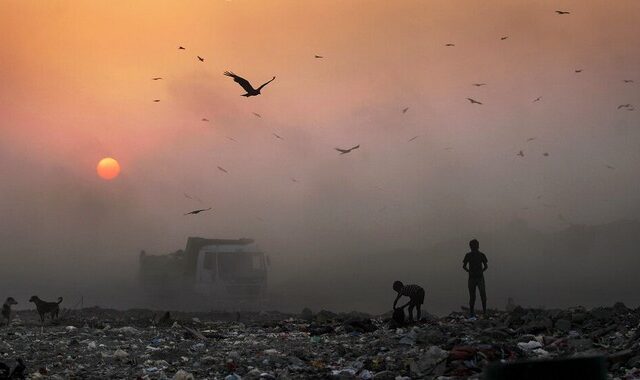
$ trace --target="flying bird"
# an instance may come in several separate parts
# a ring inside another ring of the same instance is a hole
[[[228,171],[222,167],[221,166],[217,166],[217,169],[227,174],[228,174]]]
[[[200,62],[204,62],[205,60],[203,57],[197,56],[197,58]]]
[[[537,138],[533,137],[529,137],[531,138],[527,138],[526,142],[530,142],[535,140]]]
[[[359,148],[360,146],[359,144],[348,149],[335,148],[336,151],[340,152],[341,155],[344,154],[350,153],[352,151]]]
[[[227,136],[226,138],[231,141],[236,142],[238,141],[234,139],[235,138],[229,137]]]
[[[631,104],[622,104],[618,106],[617,109],[626,108],[630,108],[631,106]]]
[[[548,154],[550,153],[546,152],[542,154],[544,155],[543,156],[547,157],[550,155]]]
[[[566,11],[556,10],[555,12],[560,15],[564,15],[569,14],[571,13],[568,11]]]
[[[445,45],[445,46],[450,47],[452,47],[456,45],[452,43],[448,43],[446,44]]]
[[[613,169],[612,170],[616,168],[610,165],[604,165],[609,169]]]
[[[153,77],[152,80],[157,81],[157,80],[161,80],[164,78],[160,77]]]
[[[202,118],[201,121],[205,122],[209,122],[209,119],[205,118]]]
[[[318,55],[314,55],[314,58],[319,59],[325,58],[322,56]]]
[[[188,215],[196,215],[202,212],[208,211],[212,209],[211,207],[204,209],[200,209],[194,210],[184,214],[185,216]]]
[[[403,109],[402,112],[404,114],[408,111],[410,107],[407,107]]]
[[[580,73],[584,70],[582,69],[577,69],[573,71],[575,71],[575,73]]]
[[[159,100],[161,99],[154,99],[153,102],[157,102],[156,103],[161,101]]]
[[[487,84],[485,83],[474,83],[471,85],[478,87],[484,86]]]
[[[476,104],[480,105],[484,104],[471,98],[467,98],[465,99],[469,100],[471,104]]]
[[[408,142],[409,142],[413,141],[419,137],[419,135],[415,136],[409,139]]]
[[[184,50],[186,49],[182,46],[179,46],[178,49],[180,50]]]
[[[634,80],[624,79],[626,80],[623,80],[624,83],[634,83]]]
[[[246,92],[245,94],[241,95],[246,97],[255,96],[259,95],[261,93],[261,89],[271,82],[276,78],[275,76],[270,80],[266,82],[260,86],[256,89],[253,88],[249,81],[233,73],[234,72],[225,71],[224,74],[226,76],[232,77],[236,83],[238,83]]]
[[[259,118],[263,118],[262,117],[259,113],[253,112],[252,113],[253,115]]]
[[[292,177],[291,176],[290,180],[295,183],[298,183],[298,180],[296,178]]]
[[[276,137],[278,139],[284,140],[282,137],[275,133],[272,133],[274,137]]]
[[[520,150],[517,154],[517,156],[524,157],[524,154],[522,150]]]
[[[533,100],[533,102],[537,102],[541,100],[543,98],[541,97],[537,97],[537,98]]]
[[[508,39],[508,36],[505,36],[501,37],[501,40],[504,40]]]

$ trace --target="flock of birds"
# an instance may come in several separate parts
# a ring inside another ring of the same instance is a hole
[[[246,79],[230,71],[226,71],[222,74],[233,79],[235,83],[242,87],[245,93],[240,96],[249,97],[261,95],[261,90],[277,78],[274,76],[269,80],[256,88]],[[356,145],[349,148],[335,148],[341,155],[350,153],[354,150],[358,149],[361,145]],[[183,215],[195,215],[212,210],[212,207],[191,210]],[[202,203],[202,201],[198,198],[185,193],[184,197]],[[228,174],[228,170],[221,166],[217,166],[217,169],[223,173]],[[276,138],[284,141],[283,137],[276,133],[271,134]],[[206,59],[198,55],[196,57],[200,62],[204,62]],[[163,80],[163,77],[151,77],[153,81]],[[324,56],[318,55],[314,55],[314,58],[323,60]],[[259,113],[253,112],[252,114],[258,118],[263,118]],[[410,107],[407,107],[402,110],[402,113],[406,113]],[[184,46],[179,46],[177,50],[186,50]],[[297,179],[292,177],[291,182],[298,183]],[[205,122],[209,122],[208,118],[202,118],[201,121]],[[419,136],[417,136],[408,141],[414,141]],[[226,138],[235,142],[236,140],[230,137]],[[154,99],[153,102],[160,102],[160,99]]]
[[[255,87],[246,79],[238,75],[231,71],[225,71],[223,75],[231,78],[246,92],[240,96],[249,97],[261,95],[264,88],[276,79],[275,75],[271,79],[257,87]],[[348,154],[360,148],[360,144],[347,148],[336,147],[335,150],[341,155]],[[619,110],[634,111],[635,109],[631,103],[621,104],[616,108]],[[193,210],[183,215],[196,215],[213,209],[211,207]],[[470,97],[465,98],[472,105],[482,106],[485,103]],[[556,10],[555,13],[559,15],[570,15],[571,11]],[[184,196],[189,199],[202,203],[200,199],[185,193]],[[525,150],[519,150],[515,155],[521,158],[525,157]],[[221,166],[217,166],[217,169],[224,174],[229,174],[228,170]],[[472,83],[472,86],[479,87],[486,86],[488,83]],[[280,140],[284,140],[284,138],[276,133],[272,133],[273,137]],[[628,84],[635,83],[633,79],[623,79],[624,83]],[[205,62],[205,58],[199,55],[195,55],[199,62]],[[533,103],[539,102],[543,99],[541,95],[532,100]],[[421,136],[417,135],[409,139],[407,142],[412,142]],[[576,74],[583,73],[583,68],[573,70]],[[455,43],[446,43],[444,47],[455,47]],[[163,77],[151,77],[153,81],[163,80]],[[314,59],[324,59],[324,56],[315,54]],[[528,143],[537,139],[534,137],[530,137],[525,141]],[[411,108],[405,107],[401,111],[403,115]],[[501,36],[500,41],[508,40],[509,36]],[[263,118],[259,113],[253,112],[253,115],[258,118]],[[186,50],[185,46],[179,46],[177,50]],[[209,122],[208,118],[202,118],[201,122]],[[549,156],[548,151],[541,154],[545,157]],[[291,182],[298,183],[297,179],[292,177]],[[238,142],[231,137],[225,137],[231,141]],[[604,165],[609,169],[616,169],[610,165]],[[563,216],[559,214],[558,219],[564,220]],[[160,102],[160,99],[154,99],[153,102]],[[452,149],[447,146],[446,150]]]

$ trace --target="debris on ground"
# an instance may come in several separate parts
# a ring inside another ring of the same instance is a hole
[[[34,311],[19,311],[14,323],[0,328],[0,378],[14,366],[27,378],[120,378],[157,379],[294,379],[317,378],[358,379],[479,379],[486,368],[497,363],[508,363],[531,359],[555,362],[563,358],[602,357],[611,378],[640,379],[640,309],[631,309],[618,302],[614,307],[601,307],[588,310],[581,307],[558,310],[529,309],[516,306],[509,311],[492,311],[484,318],[470,319],[460,311],[441,318],[431,316],[415,324],[399,325],[388,315],[375,317],[360,313],[334,313],[324,310],[315,313],[306,308],[299,316],[273,312],[243,312],[241,322],[235,313],[173,313],[160,324],[154,312],[142,310],[119,311],[96,308],[65,311],[64,316],[53,323],[48,321],[43,330]]]

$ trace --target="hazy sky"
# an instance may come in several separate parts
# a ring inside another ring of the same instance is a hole
[[[640,43],[640,2],[635,0],[605,1],[242,1],[50,1],[0,0],[0,206],[0,241],[6,268],[18,261],[56,280],[55,269],[91,263],[99,269],[109,261],[136,255],[140,249],[162,253],[182,247],[187,236],[254,237],[277,260],[302,264],[325,249],[347,256],[359,250],[418,247],[461,236],[461,255],[469,238],[519,219],[540,230],[554,231],[572,224],[595,224],[636,217],[640,211]],[[258,85],[277,75],[258,97],[244,98],[240,86],[221,73],[231,70]],[[118,179],[105,182],[94,173],[98,160],[109,155],[119,160],[123,171]],[[182,213],[211,205],[213,212],[187,217]],[[341,157],[334,149],[358,144],[360,149]],[[637,110],[616,109],[621,104],[633,104]],[[556,15],[557,9],[570,11],[571,15]],[[468,96],[484,104],[469,104]],[[187,200],[184,193],[204,201]],[[64,258],[57,265],[49,258]]]

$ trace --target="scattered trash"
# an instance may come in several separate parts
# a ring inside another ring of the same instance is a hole
[[[193,380],[195,379],[193,375],[190,373],[181,369],[182,370],[178,370],[173,377],[172,380]]]
[[[513,305],[511,312],[495,311],[475,320],[468,319],[465,311],[438,318],[431,316],[424,320],[399,327],[392,319],[392,312],[376,317],[360,313],[334,313],[324,310],[314,314],[309,310],[296,315],[273,312],[243,312],[239,322],[236,313],[175,313],[171,318],[176,327],[158,325],[155,313],[147,310],[115,311],[96,308],[66,311],[60,325],[46,326],[42,331],[38,315],[33,311],[18,311],[23,323],[5,330],[0,346],[4,361],[0,366],[0,380],[16,371],[31,379],[96,378],[124,378],[188,380],[192,379],[263,380],[286,378],[349,378],[367,380],[480,378],[489,367],[498,363],[518,363],[529,360],[548,361],[555,367],[561,358],[600,355],[610,378],[632,379],[640,377],[640,311],[618,305],[590,310],[579,307],[560,310],[529,309]],[[29,368],[10,363],[10,357],[27,357]]]

